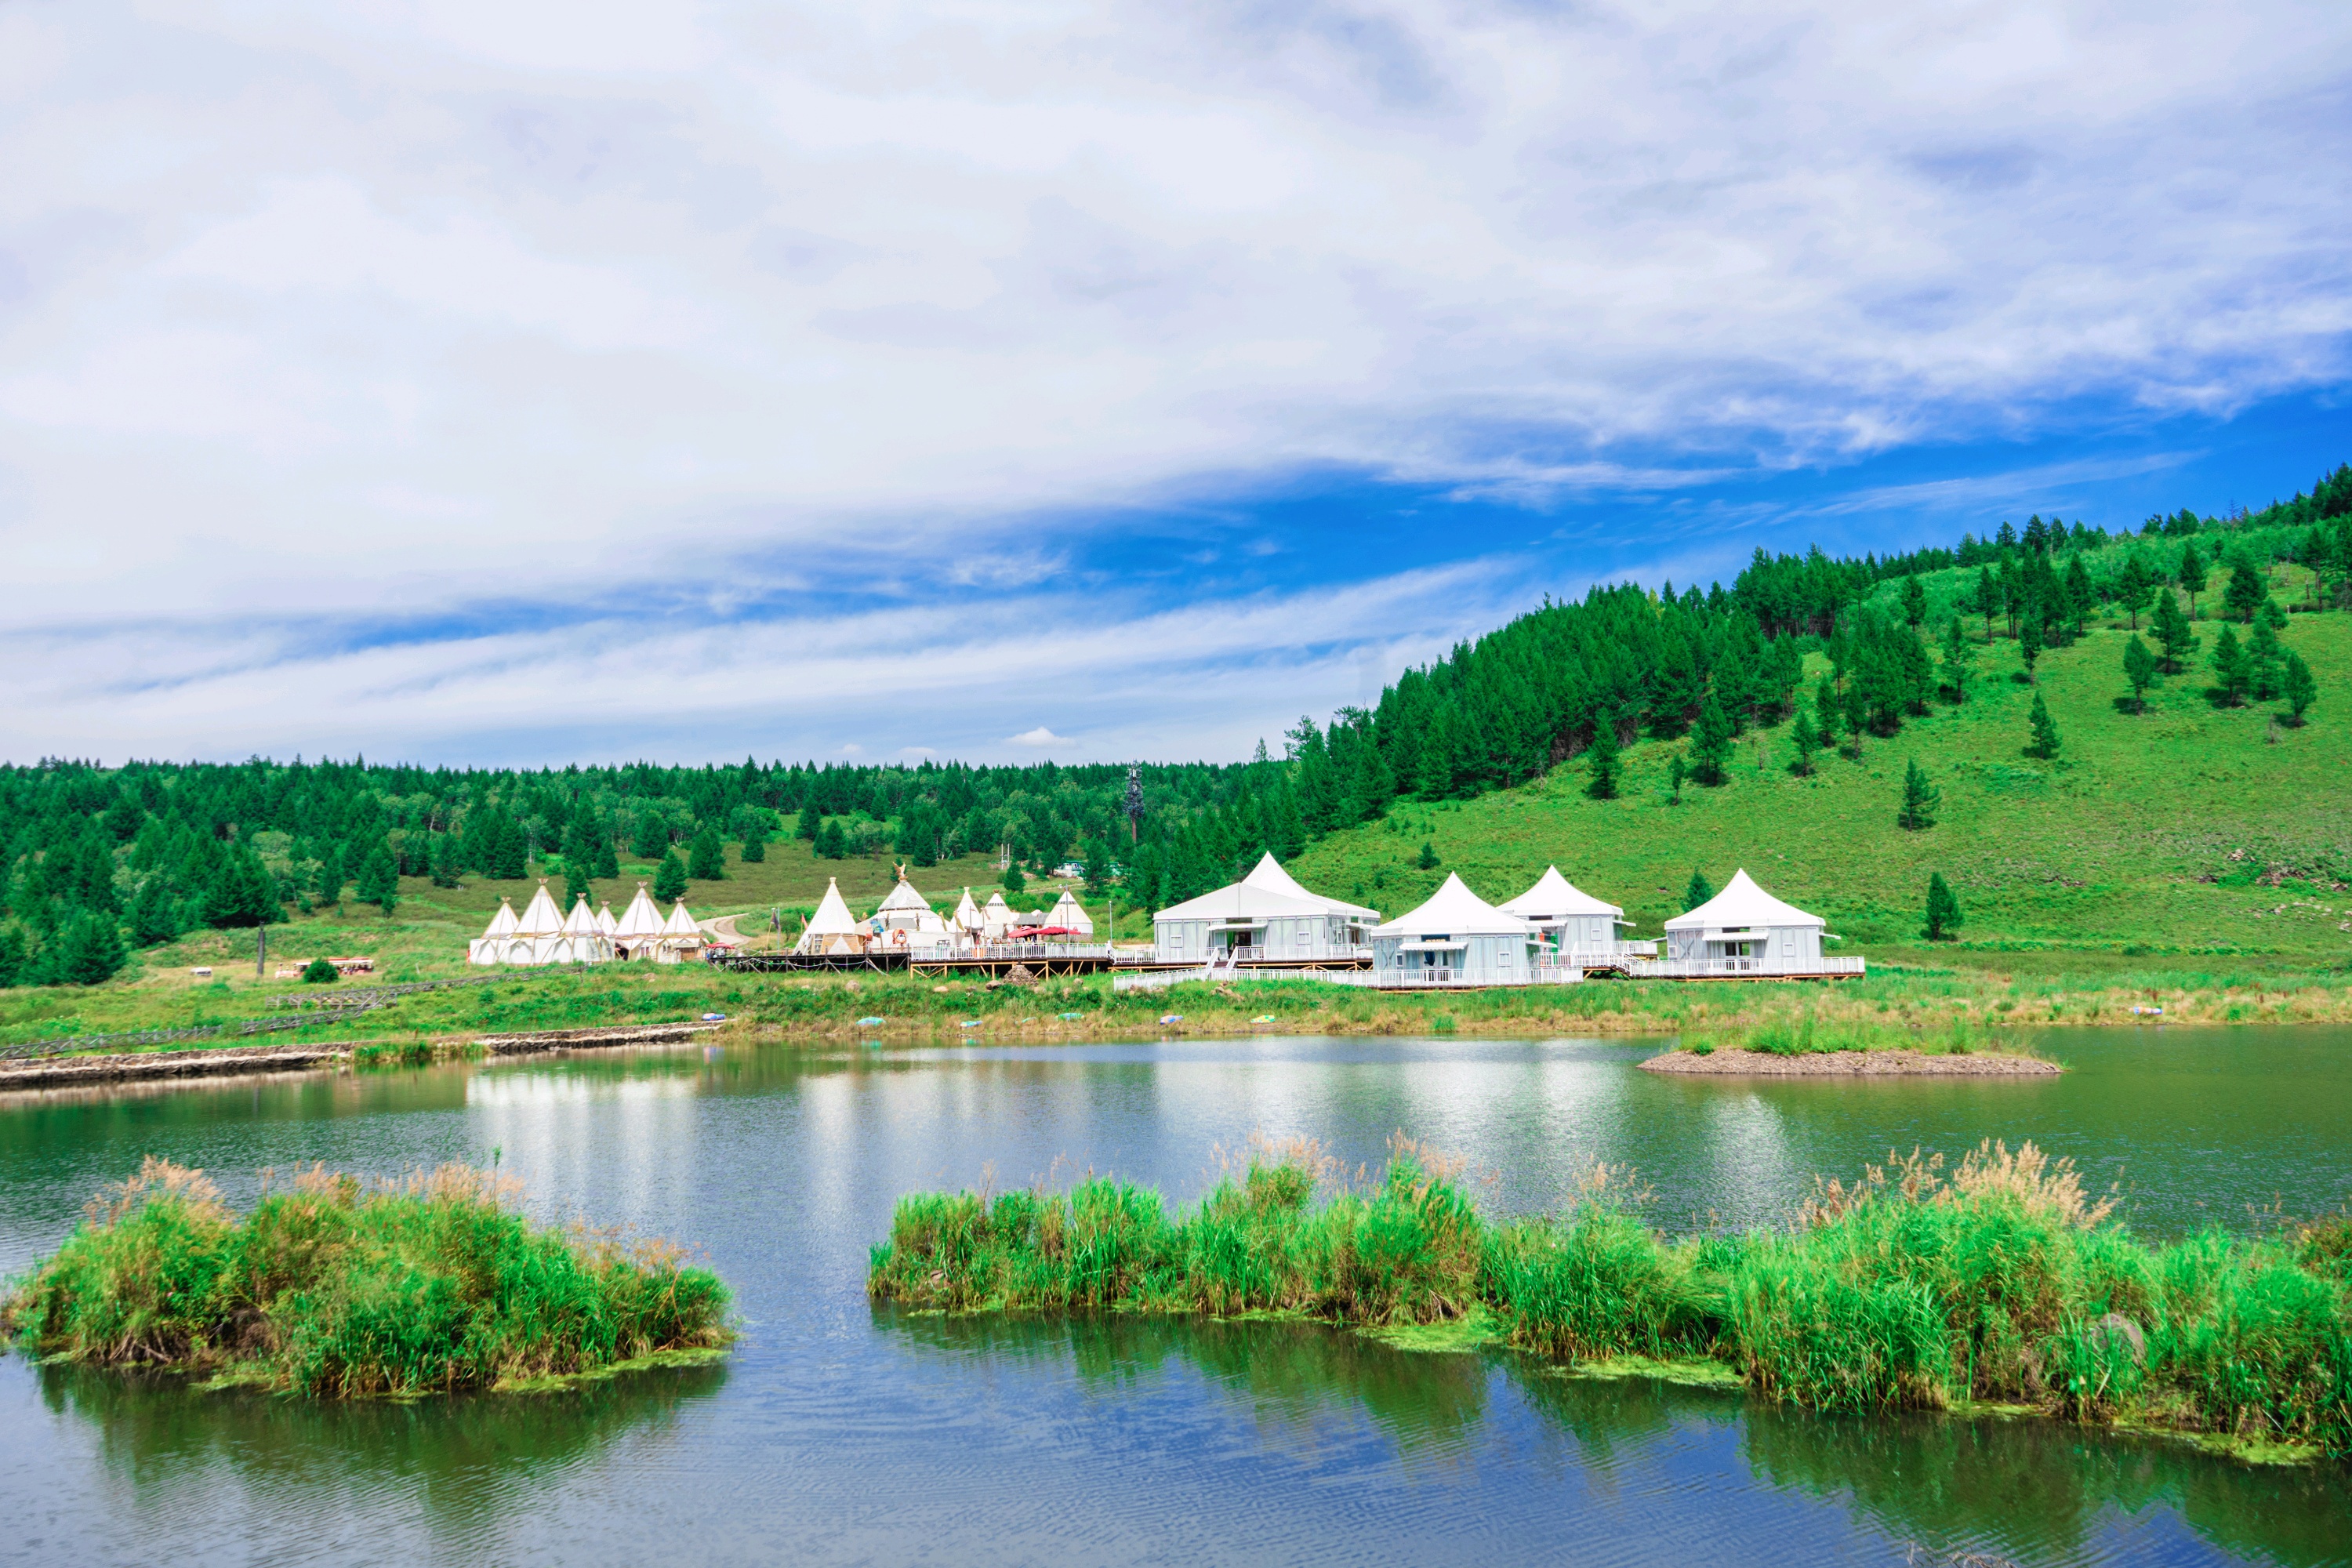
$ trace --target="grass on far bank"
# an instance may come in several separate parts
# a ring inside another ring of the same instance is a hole
[[[0,1331],[33,1352],[52,1359],[207,1373],[219,1380],[321,1396],[409,1395],[515,1386],[604,1373],[623,1363],[720,1349],[729,1342],[726,1287],[667,1245],[533,1226],[512,1207],[520,1184],[456,1164],[394,1184],[372,1185],[318,1168],[299,1172],[290,1187],[268,1189],[246,1217],[231,1213],[205,1174],[149,1157],[141,1173],[92,1202],[85,1221],[0,1304]]]
[[[1832,1412],[2011,1404],[2074,1421],[2225,1435],[2272,1457],[2352,1454],[2352,1215],[2249,1242],[2208,1231],[2167,1247],[2142,1245],[2086,1194],[2068,1163],[1987,1143],[1947,1173],[1939,1158],[1891,1159],[1850,1185],[1824,1182],[1786,1231],[1665,1239],[1643,1223],[1622,1172],[1598,1168],[1567,1214],[1498,1224],[1480,1216],[1454,1168],[1401,1140],[1383,1175],[1360,1190],[1307,1145],[1255,1150],[1194,1206],[1172,1215],[1155,1189],[1095,1177],[1059,1194],[1037,1190],[905,1195],[869,1264],[869,1294],[915,1309],[1294,1316],[1422,1336],[1426,1349],[1492,1338],[1571,1365],[1635,1359],[1725,1367],[1764,1397]]]

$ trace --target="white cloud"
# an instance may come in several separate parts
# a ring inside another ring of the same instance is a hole
[[[2315,172],[2352,163],[2352,9],[2317,0],[2115,5],[2020,0],[1892,11],[1857,0],[1528,7],[1501,0],[1377,0],[1282,9],[986,0],[961,6],[594,5],[92,0],[0,15],[0,541],[13,569],[0,638],[57,669],[0,726],[13,756],[189,735],[235,754],[299,731],[257,694],[270,679],[361,682],[322,723],[447,746],[534,717],[497,691],[535,689],[584,731],[697,722],[716,755],[746,688],[736,650],[786,623],[823,641],[869,622],[808,595],[824,581],[912,604],[925,650],[991,645],[945,592],[993,594],[1064,619],[1151,604],[1134,581],[1076,582],[1077,542],[1167,499],[1339,470],[1508,499],[1681,489],[1731,468],[1830,463],[1917,440],[2031,430],[2041,409],[2076,396],[2209,411],[2344,379],[2352,306],[2352,214]],[[905,614],[878,645],[823,655],[835,689],[889,704],[943,689],[903,658]],[[689,645],[732,683],[656,700],[606,650]],[[1274,658],[1291,632],[1250,605],[1205,615],[1214,658]],[[1203,565],[1167,604],[1200,607],[1265,541],[1205,529]],[[1287,682],[1172,738],[1261,730],[1295,702]],[[458,629],[345,654],[336,627],[392,618]],[[1344,521],[1284,540],[1284,559],[1350,556]],[[749,619],[742,637],[671,626],[663,605]],[[1023,715],[969,714],[958,745],[993,745]],[[1399,647],[1461,616],[1391,610]],[[491,609],[551,631],[481,637]],[[1086,712],[1089,746],[1111,746],[1116,716]],[[132,679],[173,695],[154,708],[109,684]],[[1150,699],[1191,700],[1175,674]]]
[[[1039,725],[1030,730],[1009,737],[1005,744],[1032,748],[1071,745],[1075,743],[1067,737],[1057,735],[1046,726]]]

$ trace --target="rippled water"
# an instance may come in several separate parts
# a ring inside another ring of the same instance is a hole
[[[698,1244],[737,1290],[746,1338],[724,1367],[635,1376],[567,1395],[328,1407],[0,1360],[0,1559],[79,1562],[1218,1562],[1927,1563],[1980,1550],[2028,1563],[2352,1561],[2352,1471],[2252,1469],[2172,1446],[2026,1422],[1826,1419],[1748,1405],[1739,1395],[1570,1378],[1510,1355],[1414,1355],[1297,1325],[896,1318],[863,1298],[863,1258],[906,1189],[1116,1169],[1186,1198],[1204,1184],[1217,1142],[1306,1132],[1350,1162],[1377,1162],[1394,1130],[1466,1154],[1497,1212],[1553,1205],[1592,1158],[1637,1165],[1666,1225],[1775,1221],[1820,1172],[1844,1173],[1891,1147],[1959,1150],[1983,1137],[2032,1138],[2120,1189],[2133,1224],[2156,1234],[2336,1206],[2352,1196],[2352,1032],[2151,1030],[2056,1038],[2077,1070],[2061,1080],[1752,1084],[1660,1079],[1632,1066],[1653,1047],[1571,1041],[1273,1040],[867,1053],[856,1061],[766,1048],[603,1057],[0,1102],[0,1269],[15,1271],[56,1243],[89,1192],[153,1152],[205,1167],[241,1198],[258,1167],[313,1160],[370,1173],[492,1155],[530,1180],[545,1210],[625,1223]]]

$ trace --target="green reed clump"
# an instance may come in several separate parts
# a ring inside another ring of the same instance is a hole
[[[520,1184],[455,1164],[395,1184],[371,1185],[317,1168],[299,1173],[291,1188],[268,1189],[250,1215],[239,1219],[204,1174],[150,1157],[139,1174],[94,1200],[83,1223],[0,1304],[0,1330],[42,1355],[93,1363],[211,1372],[317,1395],[404,1395],[491,1387],[507,1381],[585,1373],[656,1352],[719,1346],[728,1341],[726,1287],[665,1245],[533,1226],[510,1206]]]
[[[1452,1165],[1402,1142],[1380,1179],[1360,1190],[1338,1183],[1311,1150],[1257,1151],[1192,1208],[1172,1216],[1153,1190],[1093,1178],[1063,1194],[913,1194],[900,1201],[888,1242],[874,1249],[868,1287],[875,1298],[949,1309],[1085,1307],[1154,1312],[1286,1312],[1346,1324],[1432,1323],[1485,1308],[1510,1344],[1570,1363],[1622,1356],[1712,1358],[1736,1365],[1759,1394],[1820,1410],[1938,1408],[1970,1400],[2025,1404],[2075,1421],[2134,1420],[2352,1454],[2352,1223],[2339,1217],[2252,1242],[2209,1231],[2161,1247],[2137,1241],[2064,1161],[1987,1141],[1948,1171],[1940,1156],[1890,1157],[1851,1184],[1822,1181],[1786,1230],[1667,1240],[1645,1224],[1624,1173],[1599,1167],[1562,1214],[1490,1226],[1477,1215]]]

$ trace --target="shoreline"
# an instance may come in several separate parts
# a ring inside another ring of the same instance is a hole
[[[1679,1047],[1638,1063],[1642,1070],[1666,1075],[1827,1078],[1910,1077],[2040,1078],[2058,1076],[2064,1070],[2056,1063],[2041,1058],[1997,1053],[1932,1054],[1907,1047],[1816,1051],[1787,1056],[1738,1047],[1719,1047],[1705,1055]]]

